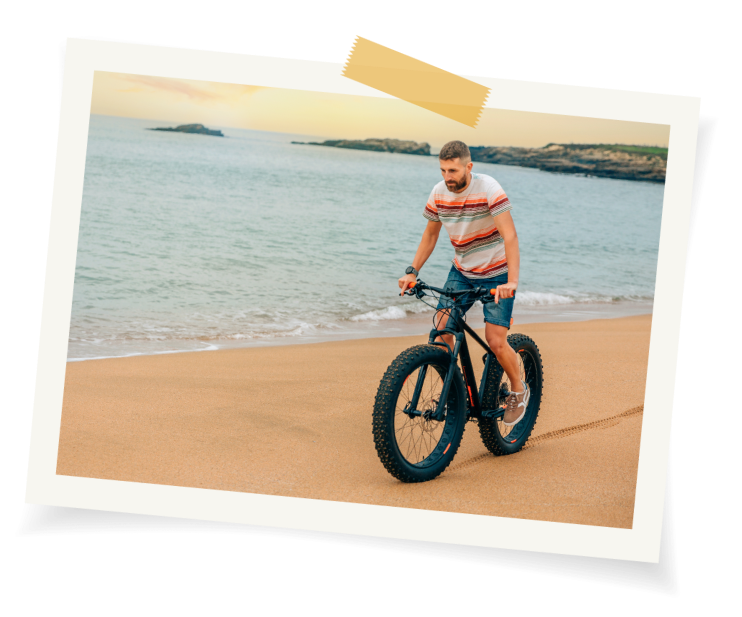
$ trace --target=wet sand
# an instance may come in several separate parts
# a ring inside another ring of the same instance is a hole
[[[539,344],[544,364],[544,394],[537,424],[526,448],[514,456],[494,457],[485,450],[475,424],[468,422],[461,447],[450,467],[436,480],[420,484],[402,484],[387,473],[377,457],[372,436],[371,413],[378,382],[391,361],[405,348],[426,341],[426,336],[379,338],[276,347],[249,348],[95,360],[67,363],[57,474],[65,475],[246,492],[625,528],[632,527],[651,315],[577,322],[514,325],[513,331],[528,334]],[[481,353],[472,353],[477,375],[482,373]]]

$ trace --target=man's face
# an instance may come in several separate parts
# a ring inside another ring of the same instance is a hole
[[[465,164],[458,158],[445,160],[440,160],[440,167],[443,178],[449,191],[454,192],[460,192],[467,186],[469,179],[469,174],[473,165],[471,161]]]

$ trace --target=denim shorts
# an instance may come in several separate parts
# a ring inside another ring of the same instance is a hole
[[[459,272],[453,265],[444,287],[448,291],[460,292],[472,289],[478,286],[493,289],[508,282],[508,273],[485,279],[469,279]],[[514,297],[509,298],[499,298],[499,303],[491,302],[483,304],[484,318],[485,322],[505,327],[509,330],[514,301]],[[440,297],[437,310],[450,307],[452,303],[450,298]],[[461,304],[461,308],[464,314],[470,309],[474,301]]]

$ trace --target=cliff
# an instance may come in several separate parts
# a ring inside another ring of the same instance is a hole
[[[363,140],[327,140],[323,142],[303,142],[291,141],[292,144],[312,145],[385,152],[390,152],[430,156],[430,146],[427,142],[419,143],[412,141],[405,141],[394,139],[385,139],[371,138]]]
[[[662,148],[605,144],[549,144],[542,148],[490,147],[470,147],[473,161],[537,168],[544,171],[564,173],[575,173],[610,178],[658,182],[665,182],[667,156],[667,148]]]
[[[174,128],[153,128],[147,130],[178,132],[200,134],[224,137],[223,133],[219,130],[211,130],[206,128],[201,124],[189,124],[187,125],[181,125]]]
[[[667,159],[667,148],[608,144],[549,144],[542,148],[492,147],[480,146],[470,147],[473,161],[529,167],[551,172],[577,174],[610,178],[664,183]],[[296,144],[412,154],[430,156],[430,145],[426,142],[421,143],[391,139],[380,139],[372,138],[363,140],[327,140],[323,142],[290,142]]]

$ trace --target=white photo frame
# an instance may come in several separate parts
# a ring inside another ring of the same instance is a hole
[[[632,529],[624,529],[410,509],[56,475],[65,372],[94,71],[102,71],[390,98],[385,94],[341,76],[343,63],[326,63],[74,39],[67,43],[42,319],[26,500],[30,503],[191,518],[333,532],[653,562],[659,560],[660,542],[686,257],[700,100],[694,98],[465,76],[492,89],[485,107],[670,125],[670,139],[662,219],[633,525]]]

